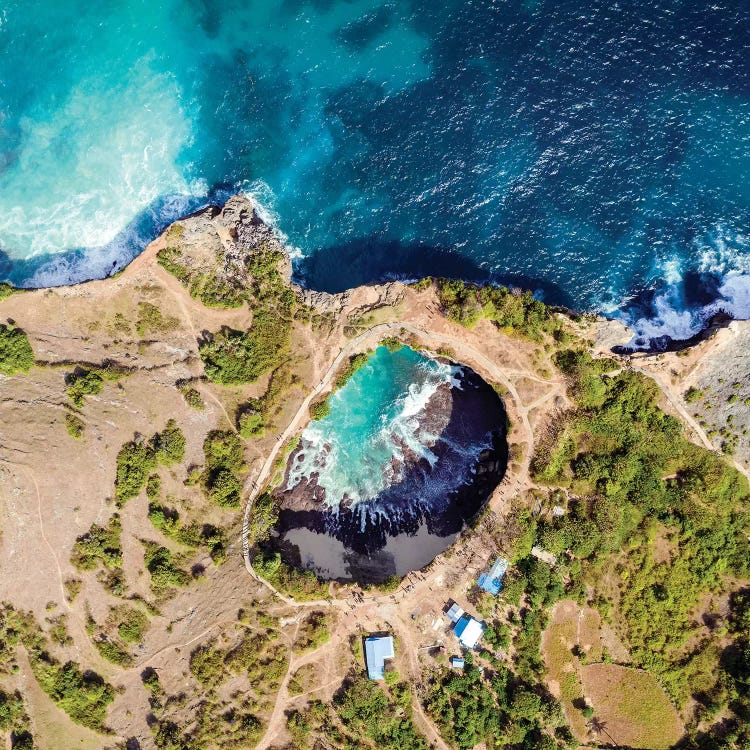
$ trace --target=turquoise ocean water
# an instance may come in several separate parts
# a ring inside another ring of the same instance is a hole
[[[359,370],[329,398],[330,415],[307,425],[290,459],[281,493],[281,510],[278,526],[282,540],[295,546],[303,564],[338,577],[346,567],[357,568],[366,559],[377,562],[383,577],[424,565],[447,546],[479,510],[503,476],[507,454],[505,409],[496,392],[469,369],[435,360],[406,346],[394,351],[380,345]],[[415,545],[420,548],[418,562],[413,556]],[[481,459],[484,470],[476,471]]]
[[[411,277],[431,273],[516,284],[532,289],[549,301],[622,315],[636,326],[644,343],[691,336],[717,311],[750,317],[750,187],[750,7],[746,2],[489,0],[447,0],[437,6],[424,0],[224,0],[53,2],[9,0],[0,12],[0,276],[24,285],[45,286],[104,276],[124,266],[170,220],[240,189],[253,195],[294,250],[298,277],[312,287],[334,290],[389,276]]]
[[[292,488],[302,480],[316,477],[317,484],[325,490],[327,503],[334,511],[345,496],[354,505],[374,500],[388,487],[399,481],[399,468],[394,469],[394,456],[398,467],[402,464],[405,451],[434,465],[437,458],[428,446],[439,439],[441,433],[423,429],[423,410],[440,385],[451,385],[458,369],[429,358],[410,348],[404,347],[392,353],[384,346],[380,346],[361,369],[329,399],[330,414],[321,420],[311,422],[301,436],[302,450],[298,453],[289,473],[287,487]],[[468,451],[473,455],[479,451],[474,445]],[[456,475],[456,487],[460,486],[462,477]]]

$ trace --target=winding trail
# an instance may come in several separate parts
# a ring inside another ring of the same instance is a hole
[[[712,452],[716,452],[716,449],[701,426],[686,409],[680,395],[675,393],[671,384],[660,374],[631,363],[630,368],[652,379],[657,385],[687,427],[695,433],[703,447]],[[750,481],[750,472],[736,460],[731,459],[732,465]]]
[[[56,566],[61,594],[61,600],[68,611],[71,609],[67,596],[64,584],[64,579],[61,567],[55,550],[45,534],[42,510],[42,502],[40,490],[33,471],[29,468],[24,466],[24,469],[31,480],[34,486],[37,498],[37,511],[40,528],[41,537],[49,550]]]

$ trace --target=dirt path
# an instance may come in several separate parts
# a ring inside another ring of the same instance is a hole
[[[654,372],[631,363],[631,368],[650,378],[656,383],[685,425],[697,436],[700,443],[709,451],[717,452],[704,430],[692,416],[685,407],[680,393],[676,393],[673,385],[666,380],[660,373]],[[732,465],[750,481],[750,472],[738,462],[731,459]]]
[[[44,520],[42,512],[42,500],[40,490],[33,471],[29,467],[23,467],[34,486],[37,498],[37,511],[41,536],[45,544],[48,548],[53,559],[56,567],[61,594],[61,600],[66,610],[70,611],[71,609],[67,596],[64,584],[64,579],[61,567],[55,550],[49,541],[45,533],[44,526]]]

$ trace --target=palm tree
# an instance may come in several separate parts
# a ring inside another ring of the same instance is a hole
[[[605,734],[613,746],[617,747],[617,743],[608,732],[606,728],[606,723],[601,719],[594,716],[587,722],[587,726],[590,731],[597,735]]]

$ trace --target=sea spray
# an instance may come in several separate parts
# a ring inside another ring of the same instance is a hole
[[[368,576],[375,575],[371,562],[377,557],[379,571],[401,570],[406,560],[416,558],[395,553],[410,535],[419,537],[427,550],[443,549],[479,509],[502,477],[506,459],[504,407],[496,392],[472,371],[433,359],[405,346],[392,352],[382,345],[337,393],[330,397],[330,414],[306,428],[294,453],[290,457],[285,480],[278,492],[281,509],[278,541],[286,558],[320,571],[332,569],[331,548],[324,550],[323,537],[342,543],[350,571],[369,569]]]

